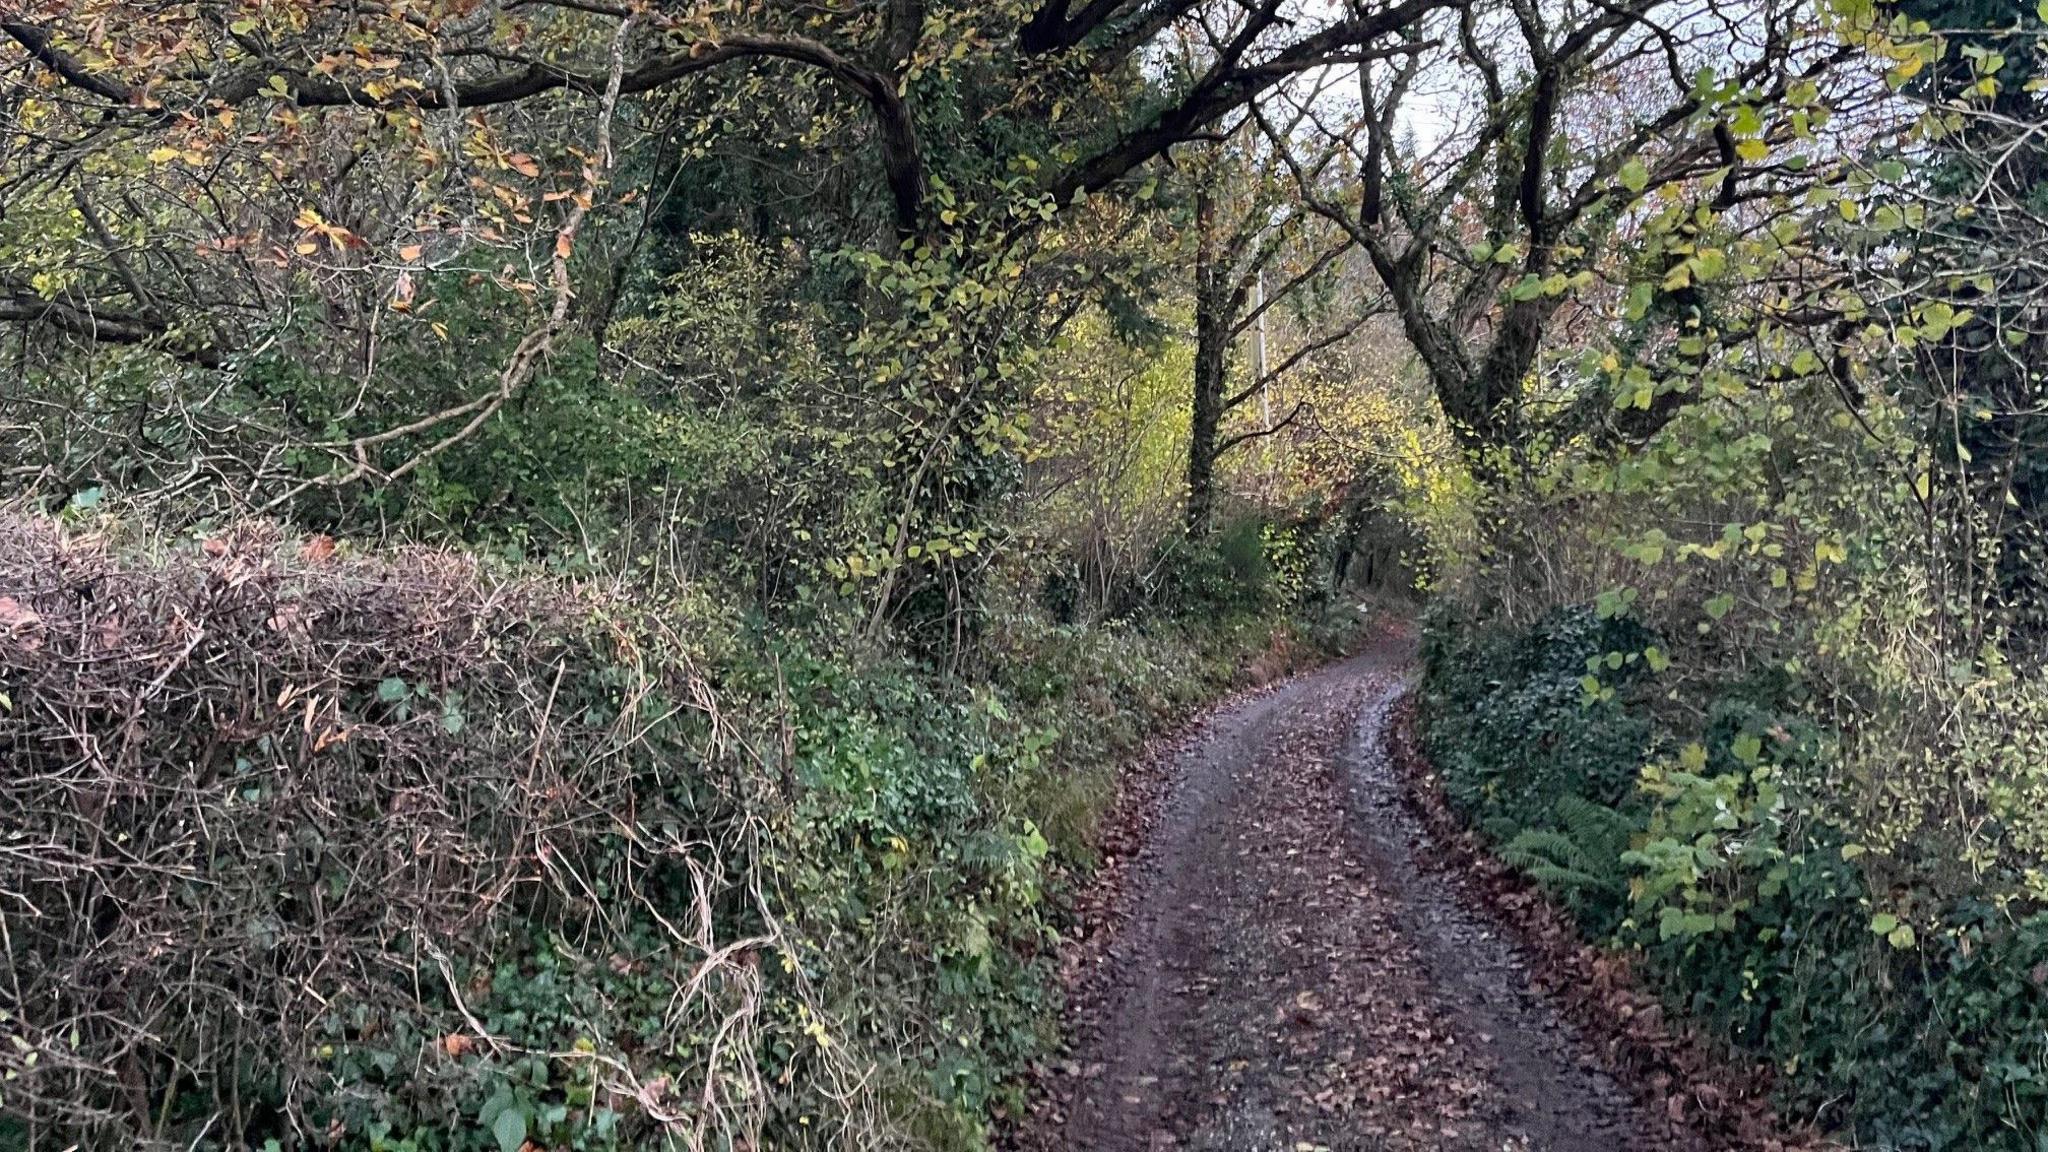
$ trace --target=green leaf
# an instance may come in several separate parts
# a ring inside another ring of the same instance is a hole
[[[1873,934],[1886,935],[1894,931],[1899,923],[1896,915],[1881,912],[1874,915],[1869,924],[1869,929]]]
[[[1647,313],[1653,300],[1654,288],[1647,282],[1638,282],[1631,285],[1627,305],[1626,317],[1630,320],[1641,320]]]
[[[1735,601],[1733,594],[1724,592],[1708,599],[1703,606],[1705,611],[1709,617],[1715,620],[1719,620],[1723,618],[1731,611]]]
[[[1762,747],[1761,737],[1754,733],[1742,733],[1732,742],[1731,751],[1738,761],[1747,765],[1753,765],[1760,759]]]
[[[491,1129],[501,1152],[518,1152],[526,1142],[527,1124],[525,1114],[514,1106],[500,1111],[491,1124]]]
[[[377,696],[380,701],[387,703],[395,703],[405,698],[409,687],[403,679],[396,677],[390,677],[380,682],[377,688]]]
[[[1631,192],[1640,193],[1647,187],[1649,178],[1648,170],[1639,158],[1631,158],[1620,170],[1618,177],[1623,185]]]

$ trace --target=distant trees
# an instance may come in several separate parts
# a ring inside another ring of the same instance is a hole
[[[1191,535],[1206,533],[1215,509],[1216,466],[1232,449],[1295,426],[1308,404],[1302,397],[1277,408],[1271,400],[1281,382],[1357,332],[1381,308],[1369,280],[1352,262],[1353,240],[1299,203],[1279,152],[1246,120],[1218,141],[1186,148],[1177,165],[1192,201],[1192,305],[1194,328],[1186,516]],[[1336,152],[1326,151],[1316,165],[1325,181]]]

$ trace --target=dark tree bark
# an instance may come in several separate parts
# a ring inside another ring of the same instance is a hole
[[[1196,193],[1196,226],[1198,233],[1195,276],[1196,345],[1187,476],[1186,527],[1191,538],[1206,536],[1214,514],[1214,471],[1219,452],[1218,439],[1224,408],[1231,321],[1227,313],[1229,292],[1217,251],[1214,198],[1206,187]]]

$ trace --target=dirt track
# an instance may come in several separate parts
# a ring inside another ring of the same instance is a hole
[[[1522,960],[1494,925],[1421,862],[1425,833],[1406,807],[1384,740],[1387,712],[1404,687],[1410,645],[1396,636],[1362,655],[1217,710],[1160,764],[1156,814],[1092,940],[1083,940],[1070,981],[1072,1052],[1050,1074],[1026,1145],[1074,1152],[1466,1149],[1592,1152],[1654,1147],[1629,1095],[1595,1067],[1585,1041],[1531,985]]]

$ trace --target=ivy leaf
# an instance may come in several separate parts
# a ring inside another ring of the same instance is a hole
[[[404,699],[409,688],[403,678],[389,677],[380,682],[377,689],[377,697],[381,702],[394,703]]]
[[[1631,158],[1620,170],[1618,177],[1623,185],[1630,191],[1636,193],[1642,192],[1648,185],[1649,175],[1646,167],[1639,158]]]

